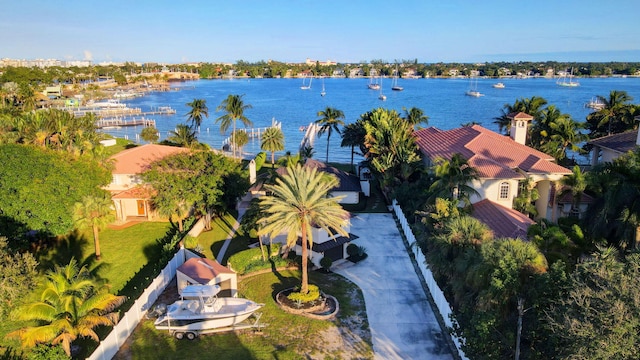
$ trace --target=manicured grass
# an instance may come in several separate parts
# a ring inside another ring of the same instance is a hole
[[[337,298],[340,304],[340,312],[337,320],[331,321],[314,320],[303,316],[286,313],[278,307],[274,300],[275,294],[279,291],[299,284],[300,273],[296,271],[278,271],[254,276],[243,279],[239,285],[239,296],[266,304],[261,310],[263,323],[268,324],[260,334],[252,331],[229,332],[201,336],[193,341],[173,339],[167,332],[155,330],[152,320],[144,320],[138,327],[130,339],[132,343],[121,350],[115,359],[156,359],[160,353],[163,359],[196,359],[209,357],[219,359],[301,359],[311,355],[315,358],[339,359],[348,358],[335,349],[328,349],[320,334],[337,324],[355,318],[361,319],[360,329],[366,334],[363,338],[350,333],[349,338],[355,338],[354,345],[358,352],[358,358],[365,359],[373,358],[371,341],[362,293],[354,284],[339,275],[314,272],[310,273],[310,282],[319,285],[323,291]]]
[[[50,269],[56,264],[67,264],[72,257],[76,258],[80,264],[86,264],[90,268],[97,267],[96,272],[99,277],[108,280],[112,293],[118,293],[130,278],[145,265],[151,261],[157,261],[159,254],[159,249],[156,240],[163,237],[170,227],[169,222],[143,222],[123,229],[112,229],[108,228],[100,232],[101,261],[96,261],[94,256],[95,252],[93,237],[90,231],[81,233],[74,233],[61,240],[47,252],[39,254],[39,260],[43,271]]]
[[[77,259],[79,264],[86,265],[95,271],[99,277],[106,280],[111,286],[112,293],[119,294],[124,285],[147,263],[157,261],[159,256],[159,249],[155,240],[163,237],[171,225],[166,222],[144,222],[120,230],[106,229],[100,232],[100,239],[102,258],[99,262],[95,260],[93,239],[91,232],[81,233],[76,232],[69,235],[36,254],[40,265],[42,274],[57,265],[66,265],[72,257]],[[4,352],[2,348],[9,346],[19,349],[19,342],[15,339],[7,339],[6,334],[17,329],[30,325],[30,322],[17,322],[6,319],[0,323],[0,353]],[[131,294],[122,293],[122,295],[131,296]]]
[[[212,219],[212,230],[203,232],[197,237],[198,244],[203,247],[203,255],[210,259],[217,259],[219,253],[232,227],[236,220],[235,216],[231,214],[227,214],[221,217],[216,217]],[[249,238],[247,237],[238,229],[232,240],[225,254],[221,264],[225,265],[229,256],[239,251],[246,249],[249,244]]]

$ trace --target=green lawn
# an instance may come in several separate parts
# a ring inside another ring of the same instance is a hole
[[[156,359],[159,353],[165,359],[197,359],[201,358],[230,359],[303,359],[308,355],[330,359],[352,358],[356,352],[359,359],[373,359],[371,340],[362,293],[357,286],[339,275],[314,272],[310,273],[310,281],[319,285],[322,290],[338,299],[340,306],[340,312],[337,320],[331,321],[314,320],[298,315],[293,315],[285,312],[278,307],[273,299],[276,292],[299,284],[300,273],[296,271],[278,271],[254,276],[243,279],[239,284],[239,296],[266,304],[261,310],[263,323],[268,324],[260,334],[250,331],[229,332],[202,336],[193,341],[173,339],[167,332],[155,330],[152,320],[143,320],[130,339],[131,343],[123,348],[114,359]],[[321,334],[347,322],[351,325],[347,335],[342,334],[344,341],[348,337],[351,344],[351,353],[345,354],[342,347],[332,347],[324,342]]]

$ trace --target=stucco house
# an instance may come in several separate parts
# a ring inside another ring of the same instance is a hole
[[[104,188],[112,194],[112,200],[113,200],[116,212],[116,221],[121,222],[131,219],[142,220],[151,220],[157,215],[150,205],[150,201],[154,194],[154,190],[142,182],[140,175],[147,169],[151,163],[167,156],[188,152],[191,150],[184,148],[152,144],[147,144],[122,151],[112,156],[109,160],[113,163],[112,182]]]
[[[557,181],[573,172],[555,163],[553,157],[525,145],[528,123],[534,118],[525,113],[513,113],[508,115],[511,120],[510,136],[505,136],[487,129],[479,125],[467,126],[445,131],[432,127],[416,131],[416,142],[428,166],[432,165],[437,158],[449,159],[456,153],[460,153],[479,174],[479,178],[470,185],[480,194],[471,196],[472,205],[486,199],[508,209],[513,209],[513,200],[518,194],[520,181],[529,177],[540,195],[535,204],[539,218],[547,218],[551,189]]]
[[[594,166],[600,164],[600,163],[611,162],[620,156],[630,151],[633,151],[636,147],[640,145],[640,131],[635,130],[625,132],[606,136],[589,141],[587,143],[592,146],[591,157],[591,165]],[[636,117],[636,120],[640,120],[640,117]]]

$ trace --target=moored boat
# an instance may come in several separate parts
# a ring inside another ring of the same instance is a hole
[[[495,89],[496,88],[502,89],[505,88],[505,87],[504,83],[500,82],[496,83],[492,85]]]

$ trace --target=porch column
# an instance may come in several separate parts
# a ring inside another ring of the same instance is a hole
[[[537,183],[536,187],[538,191],[539,197],[535,204],[538,214],[535,219],[548,218],[547,215],[549,200],[551,185],[551,181],[547,180],[542,180]]]

